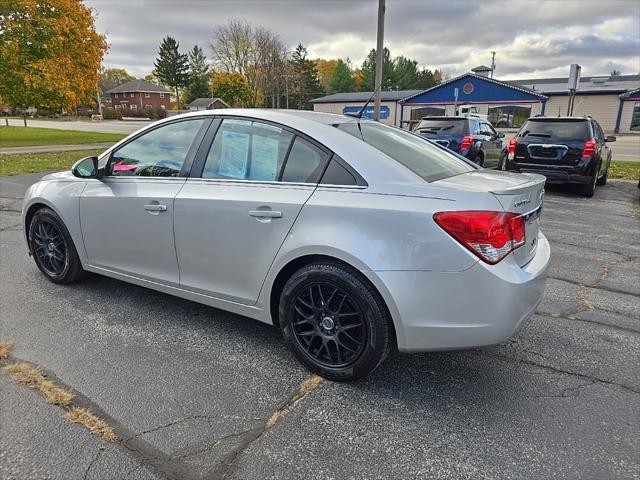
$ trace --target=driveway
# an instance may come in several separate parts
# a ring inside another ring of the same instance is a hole
[[[258,479],[275,478],[405,478],[624,479],[640,477],[640,242],[638,191],[634,182],[612,181],[591,199],[580,198],[563,188],[548,189],[542,225],[554,249],[544,301],[527,327],[505,344],[482,350],[412,355],[395,354],[367,380],[349,384],[324,382],[315,387],[314,378],[293,359],[272,327],[248,319],[96,275],[71,286],[54,285],[45,280],[24,251],[19,214],[21,192],[39,175],[1,178],[0,275],[2,279],[0,339],[15,342],[14,356],[46,368],[112,425],[122,440],[106,444],[79,426],[64,421],[62,409],[47,404],[35,391],[14,384],[1,372],[0,426],[0,478],[15,478]]]

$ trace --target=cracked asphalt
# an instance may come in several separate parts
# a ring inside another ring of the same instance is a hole
[[[15,342],[14,357],[40,365],[80,396],[83,402],[113,425],[120,441],[108,444],[77,425],[66,422],[62,409],[47,404],[39,394],[0,375],[0,479],[172,479],[361,478],[640,479],[640,213],[636,182],[612,181],[591,199],[578,198],[569,188],[548,187],[542,224],[554,252],[545,295],[536,315],[520,333],[502,345],[482,350],[412,355],[395,354],[368,379],[350,385],[316,381],[294,359],[271,327],[242,317],[95,275],[73,286],[56,286],[43,279],[26,253],[21,239],[19,209],[23,190],[42,174],[0,178],[0,339]]]

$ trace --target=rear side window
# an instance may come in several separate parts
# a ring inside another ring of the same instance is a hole
[[[427,118],[420,121],[414,130],[417,133],[430,133],[444,135],[464,135],[465,133],[466,119],[462,118],[434,119]]]
[[[436,146],[417,135],[395,128],[372,122],[342,123],[337,128],[357,137],[381,151],[419,176],[426,181],[430,182],[469,172],[477,169],[468,163],[443,149]]]
[[[588,140],[591,136],[589,126],[587,120],[547,119],[531,119],[526,122],[519,132],[518,137],[522,138],[529,137],[533,138],[550,139],[555,141]]]
[[[330,162],[325,171],[322,178],[321,183],[329,185],[357,185],[358,183],[354,175],[336,160],[334,154],[334,158]]]
[[[293,136],[290,132],[268,124],[248,120],[224,119],[219,129],[207,157],[202,177],[207,178],[233,179],[265,181],[277,181],[278,176]]]
[[[296,137],[285,164],[281,181],[286,182],[311,183],[317,183],[324,169],[328,155],[322,150],[300,137]]]

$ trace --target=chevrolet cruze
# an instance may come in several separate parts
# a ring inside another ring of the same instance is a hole
[[[543,176],[486,170],[412,133],[366,120],[331,114],[292,111],[227,109],[186,114],[164,119],[131,135],[98,156],[81,159],[71,170],[46,176],[27,191],[22,210],[27,247],[40,271],[54,283],[71,283],[89,271],[244,315],[277,326],[297,358],[309,369],[329,379],[346,381],[362,377],[379,366],[393,347],[410,352],[471,348],[499,343],[515,333],[533,313],[541,297],[551,251],[539,225],[545,183]]]

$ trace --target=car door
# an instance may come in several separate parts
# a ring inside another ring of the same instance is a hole
[[[112,152],[102,178],[89,181],[80,198],[80,215],[83,241],[89,261],[92,266],[172,285],[179,285],[179,279],[173,234],[174,198],[185,182],[193,157],[211,119],[201,117],[162,124],[135,137]]]
[[[604,174],[608,168],[608,162],[609,152],[610,148],[606,142],[606,138],[602,129],[598,122],[594,120],[592,120],[593,127],[597,144],[597,152],[600,159],[599,168],[599,176]]]
[[[250,305],[255,303],[270,266],[302,208],[313,192],[329,158],[329,152],[309,139],[300,136],[282,127],[264,122],[244,119],[228,118],[222,120],[208,151],[203,143],[199,178],[189,178],[176,198],[175,205],[175,239],[182,288],[224,299]]]
[[[498,167],[502,150],[502,140],[498,135],[493,126],[486,122],[481,122],[481,134],[484,140],[483,140],[485,155],[485,162],[484,164],[485,168],[494,168]]]

